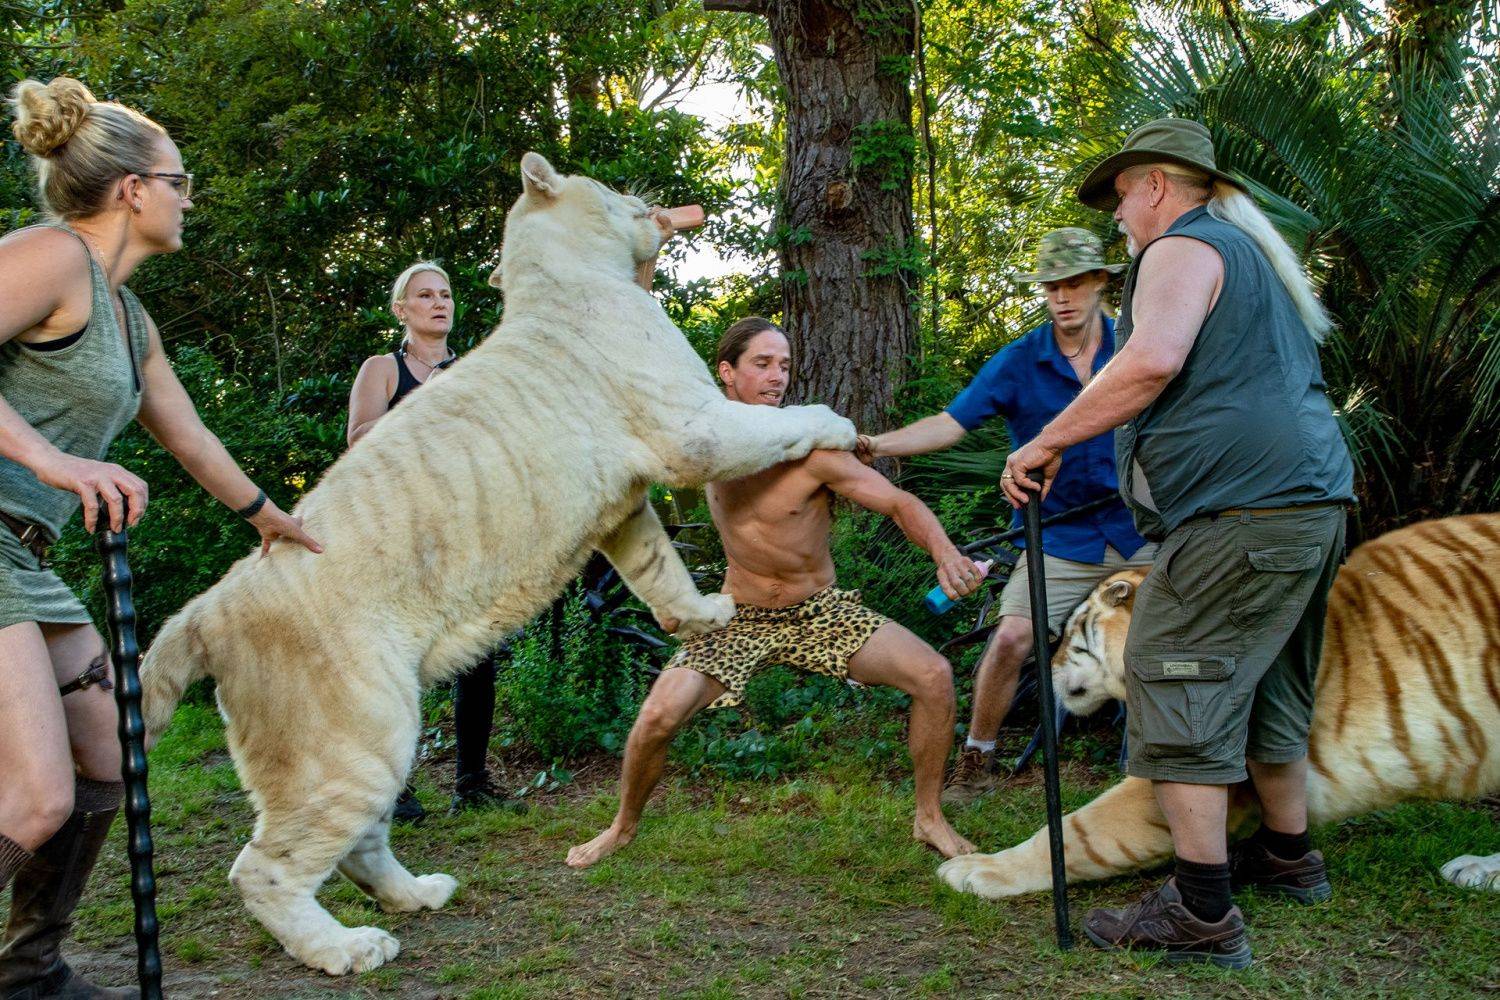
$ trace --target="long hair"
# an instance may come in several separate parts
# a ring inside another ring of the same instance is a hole
[[[1250,235],[1265,256],[1286,290],[1315,343],[1321,344],[1333,324],[1293,250],[1249,195],[1227,183],[1215,180],[1213,192],[1206,206],[1208,213],[1217,219],[1240,228]]]
[[[1245,231],[1261,250],[1291,299],[1301,319],[1315,343],[1321,344],[1333,324],[1295,253],[1279,232],[1250,196],[1232,185],[1212,178],[1206,173],[1175,163],[1154,163],[1129,168],[1132,174],[1143,175],[1153,169],[1160,170],[1173,181],[1206,197],[1206,210],[1212,217]]]
[[[785,331],[773,322],[760,316],[748,316],[737,321],[725,330],[717,346],[715,366],[726,361],[733,367],[737,365],[740,358],[752,339],[761,332],[774,331],[785,335]]]

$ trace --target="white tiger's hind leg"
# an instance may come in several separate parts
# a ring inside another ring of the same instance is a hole
[[[338,870],[388,912],[407,912],[422,909],[439,909],[446,903],[457,887],[457,880],[448,874],[435,873],[418,877],[413,875],[392,855],[388,840],[390,814],[388,810],[376,823],[366,829],[349,852],[338,864]]]
[[[239,889],[248,908],[294,959],[332,975],[374,970],[399,952],[397,939],[377,926],[345,928],[316,901],[315,893],[336,867],[364,843],[372,826],[381,830],[411,763],[418,723],[415,684],[400,676],[413,670],[380,661],[380,650],[365,648],[363,655],[349,654],[361,663],[360,681],[332,687],[327,678],[348,679],[353,675],[312,669],[297,678],[323,676],[326,681],[320,691],[296,690],[290,681],[278,687],[220,683],[220,702],[227,710],[229,742],[246,787],[252,791],[258,811],[255,833],[230,870],[230,881]],[[397,881],[378,850],[372,858],[356,857],[353,870],[368,875],[374,872],[383,887]],[[328,713],[305,710],[316,704],[329,706]]]
[[[277,939],[291,956],[306,965],[333,975],[369,971],[397,956],[400,943],[386,931],[373,926],[345,928],[316,901],[315,894],[354,838],[329,829],[288,829],[286,817],[263,815],[257,835],[243,850],[230,870],[230,881],[236,886],[253,916]],[[273,832],[265,829],[269,821],[277,824]]]
[[[1442,877],[1461,887],[1500,891],[1500,853],[1487,856],[1466,855],[1454,859],[1445,864],[1440,871]]]

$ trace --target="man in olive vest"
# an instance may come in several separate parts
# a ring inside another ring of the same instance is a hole
[[[1155,565],[1136,593],[1125,652],[1130,774],[1151,780],[1174,839],[1177,872],[1162,886],[1127,908],[1091,911],[1084,932],[1100,947],[1164,951],[1169,959],[1245,968],[1252,954],[1230,887],[1254,886],[1312,904],[1332,895],[1322,856],[1309,847],[1306,812],[1307,743],[1327,593],[1342,558],[1346,503],[1352,500],[1352,464],[1325,391],[1316,345],[1330,324],[1290,249],[1235,179],[1217,169],[1209,132],[1197,122],[1164,118],[1139,128],[1086,178],[1077,195],[1086,205],[1114,212],[1134,261],[1125,279],[1115,357],[1066,410],[1008,459],[1001,485],[1014,504],[1024,504],[1033,469],[1054,480],[1065,448],[1114,427],[1121,492],[1144,537],[1161,540]],[[1262,806],[1262,828],[1230,853],[1225,842],[1229,785],[1249,780]]]

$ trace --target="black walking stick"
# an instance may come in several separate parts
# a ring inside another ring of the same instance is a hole
[[[1062,820],[1057,754],[1057,729],[1054,692],[1050,667],[1051,662],[1040,511],[1040,488],[1027,490],[1028,501],[1024,509],[1025,538],[1039,694],[1044,753],[1045,793],[1049,838],[1056,934],[1060,949],[1069,950],[1072,946],[1068,915]],[[1043,470],[1032,470],[1027,474],[1040,484],[1044,483]]]
[[[127,559],[127,532],[109,529],[106,506],[101,500],[96,547],[102,559],[116,697],[119,713],[118,734],[122,748],[132,899],[134,905],[138,976],[142,1000],[158,1000],[162,997],[153,862],[144,725],[141,708],[141,685],[138,671],[140,656],[135,630],[136,619],[131,590],[132,578]]]

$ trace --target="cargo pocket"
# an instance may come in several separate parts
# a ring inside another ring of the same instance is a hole
[[[1132,691],[1127,708],[1136,721],[1151,758],[1170,759],[1177,752],[1199,747],[1220,737],[1233,712],[1233,685],[1231,681],[1235,670],[1235,657],[1220,654],[1207,655],[1185,652],[1134,654],[1128,666],[1138,685],[1139,697]]]
[[[1318,545],[1286,545],[1247,550],[1246,557],[1249,567],[1242,590],[1229,611],[1230,620],[1238,627],[1251,628],[1264,624],[1289,624],[1301,616],[1304,602],[1294,601],[1300,589],[1297,585],[1304,574],[1319,570],[1323,562],[1323,548]]]

